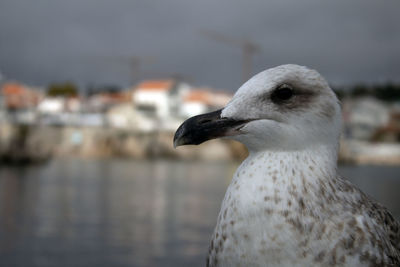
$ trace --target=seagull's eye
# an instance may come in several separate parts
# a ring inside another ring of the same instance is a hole
[[[272,93],[271,98],[271,99],[274,103],[278,103],[289,100],[294,94],[293,89],[288,85],[284,84],[280,86]]]

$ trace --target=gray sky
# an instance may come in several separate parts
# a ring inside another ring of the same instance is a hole
[[[296,63],[317,69],[334,85],[344,85],[359,82],[371,82],[400,81],[400,0],[373,1],[365,0],[308,1],[260,0],[204,0],[200,1],[178,0],[139,1],[119,0],[34,0],[0,0],[0,71],[5,77],[37,85],[45,85],[51,82],[69,80],[84,85],[92,83],[128,85],[132,79],[127,57],[134,56],[143,58],[142,71],[136,78],[163,77],[172,74],[180,74],[192,78],[195,84],[235,90],[241,85],[241,50],[237,47],[211,40],[199,33],[203,30],[211,30],[235,38],[247,38],[261,46],[262,52],[254,57],[254,73],[283,63]]]

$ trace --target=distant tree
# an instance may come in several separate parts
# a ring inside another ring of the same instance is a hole
[[[121,91],[121,88],[119,86],[115,85],[106,85],[101,88],[101,92],[110,93],[117,93]]]
[[[375,88],[373,92],[375,97],[382,100],[391,102],[392,101],[400,101],[400,85],[396,85],[391,83],[387,83],[387,84],[373,87]]]
[[[358,85],[356,85],[351,91],[351,96],[354,97],[359,97],[364,96],[371,95],[371,91],[370,90],[366,85],[360,84]]]
[[[64,83],[56,83],[49,85],[47,93],[48,96],[57,97],[57,96],[70,97],[74,97],[78,95],[78,89],[76,85],[70,82],[66,82]]]
[[[94,95],[100,93],[116,93],[121,92],[122,88],[116,85],[103,85],[97,86],[93,85],[89,85],[86,89],[87,95],[89,96]]]
[[[339,100],[342,100],[346,94],[345,89],[337,87],[333,88],[332,88],[334,92]]]

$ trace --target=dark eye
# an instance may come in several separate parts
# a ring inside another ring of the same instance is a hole
[[[293,89],[288,85],[284,84],[280,86],[273,92],[271,96],[271,100],[275,103],[277,103],[285,101],[291,99],[294,94]]]

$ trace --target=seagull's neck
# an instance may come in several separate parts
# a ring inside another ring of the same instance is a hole
[[[264,185],[270,188],[288,189],[291,185],[300,186],[306,186],[303,184],[318,185],[336,179],[336,175],[337,147],[333,145],[315,145],[303,150],[285,151],[266,151],[250,152],[249,156],[241,165],[238,169],[234,178],[234,182],[242,184],[247,184],[252,187],[255,185],[260,186]]]
[[[306,167],[311,167],[311,169],[317,170],[319,169],[325,172],[336,172],[337,150],[337,145],[332,145],[319,144],[300,150],[282,150],[250,151],[249,156],[242,164],[251,164],[251,162],[258,162],[263,161],[265,162],[264,166],[278,168],[282,171],[292,168]]]
[[[265,221],[265,216],[270,217],[273,210],[283,211],[290,209],[306,209],[318,216],[325,216],[327,208],[324,203],[327,198],[332,199],[332,192],[335,191],[338,184],[336,180],[336,167],[337,151],[336,146],[320,146],[309,147],[307,150],[285,151],[268,151],[250,152],[249,156],[239,167],[234,176],[225,196],[222,206],[219,220],[234,220],[242,218],[251,217],[255,214],[259,216],[261,226]],[[233,211],[225,218],[226,210],[230,210],[233,206]],[[223,221],[219,221],[219,224],[223,223]]]

